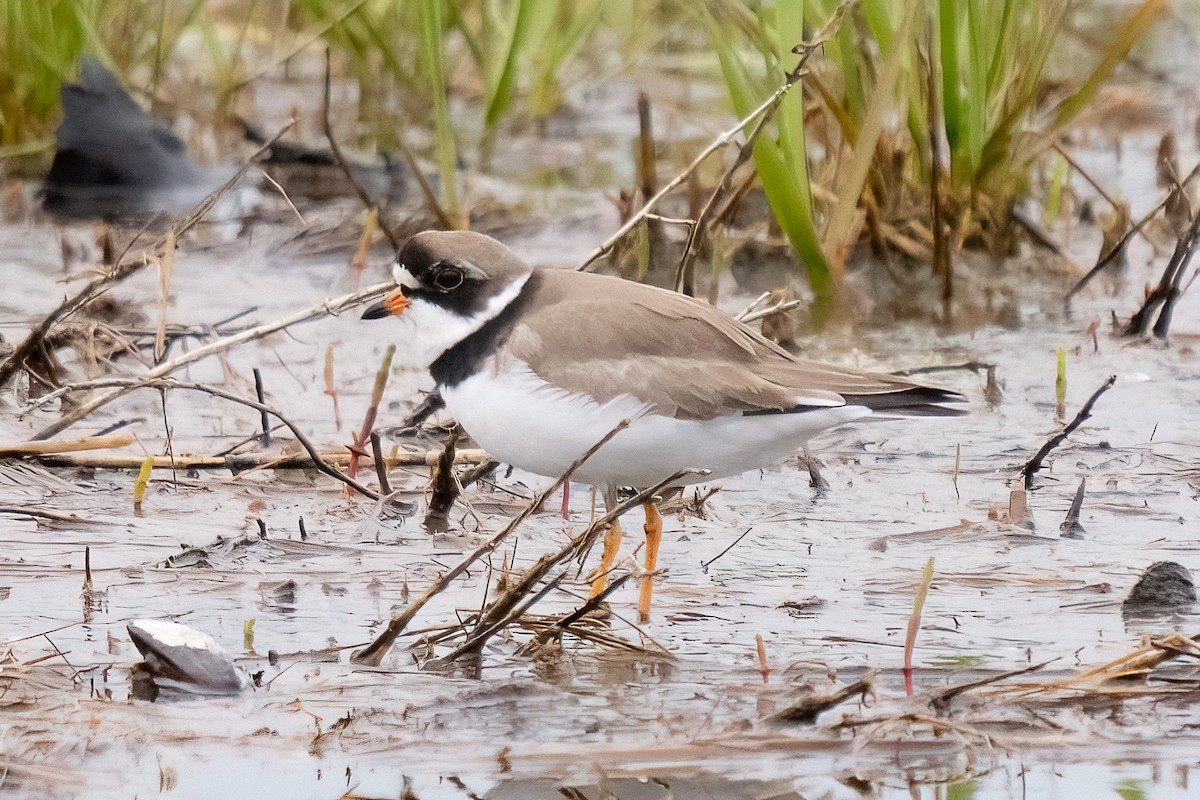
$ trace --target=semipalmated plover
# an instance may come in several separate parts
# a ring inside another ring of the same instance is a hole
[[[428,367],[450,413],[474,439],[496,459],[540,475],[556,477],[624,419],[631,422],[575,472],[574,479],[598,485],[649,487],[688,467],[708,470],[693,483],[734,475],[782,461],[819,431],[881,411],[891,415],[941,415],[959,413],[940,404],[962,400],[958,394],[893,376],[798,359],[711,305],[680,294],[600,274],[529,267],[500,242],[479,233],[430,231],[414,235],[403,248],[393,269],[399,288],[363,313],[363,319],[399,316],[404,341],[399,351],[415,366]],[[646,505],[647,566],[653,570],[661,524],[653,505]],[[599,575],[612,567],[620,529],[606,539]],[[644,581],[640,611],[648,612],[650,581]],[[604,587],[600,576],[592,590]]]

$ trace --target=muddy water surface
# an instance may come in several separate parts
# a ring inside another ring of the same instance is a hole
[[[416,516],[397,518],[303,471],[157,472],[140,513],[132,509],[130,472],[44,469],[13,461],[0,462],[0,504],[74,516],[64,521],[0,511],[0,790],[51,797],[303,797],[530,798],[574,796],[623,798],[1193,796],[1197,746],[1196,676],[1184,665],[1163,680],[1090,690],[1030,691],[1137,649],[1145,633],[1200,630],[1191,611],[1148,621],[1124,620],[1120,602],[1143,569],[1164,558],[1199,567],[1196,556],[1200,303],[1188,296],[1178,312],[1172,346],[1126,342],[1108,333],[1111,311],[1125,316],[1163,261],[1138,244],[1126,289],[1113,296],[1104,282],[1065,316],[1053,291],[1023,292],[1013,327],[964,324],[949,332],[924,323],[833,333],[803,342],[806,355],[867,367],[896,369],[977,361],[995,364],[1002,395],[986,397],[983,376],[957,370],[932,377],[968,396],[971,415],[950,420],[878,421],[831,432],[812,444],[829,489],[817,493],[797,462],[727,480],[700,508],[668,515],[652,622],[635,630],[632,583],[611,596],[611,632],[648,649],[644,655],[617,653],[567,637],[562,654],[536,659],[516,651],[528,633],[499,637],[487,648],[478,676],[421,670],[428,649],[410,650],[419,629],[447,625],[481,605],[502,564],[479,565],[429,604],[380,670],[350,667],[347,650],[370,640],[389,617],[512,515],[546,480],[517,472],[471,489],[454,511],[450,533],[429,535]],[[255,367],[264,375],[267,398],[326,450],[345,445],[361,417],[389,329],[351,314],[304,325],[189,367],[182,377],[252,395]],[[217,247],[185,246],[176,260],[169,320],[203,326],[255,307],[244,323],[266,322],[354,288],[345,258],[303,258],[275,246],[282,233],[268,229]],[[150,703],[130,700],[129,669],[138,658],[123,626],[141,617],[172,618],[215,636],[263,686],[236,698]],[[75,426],[71,434],[94,433],[124,419],[147,452],[162,452],[169,428],[175,453],[218,453],[258,430],[258,413],[186,391],[125,397]],[[58,232],[46,222],[0,227],[0,333],[13,342],[65,294]],[[1012,479],[1041,443],[1060,428],[1054,409],[1055,351],[1067,349],[1068,419],[1110,373],[1119,377],[1087,423],[1050,456],[1029,500],[1033,527],[1004,522]],[[518,571],[583,527],[592,513],[588,487],[574,486],[569,520],[549,511],[535,515],[501,551]],[[538,263],[573,265],[604,235],[598,210],[587,225],[529,227],[506,238]],[[870,674],[875,694],[829,709],[813,724],[776,725],[768,719],[810,691],[826,692]],[[1144,149],[1117,157],[1101,140],[1089,158],[1146,209],[1156,196]],[[904,697],[902,651],[915,585],[930,556],[936,566],[914,657],[916,698]],[[4,398],[0,442],[22,441],[58,417],[58,406],[25,413],[16,398]],[[152,268],[115,290],[123,305],[153,327],[158,289]],[[393,371],[383,422],[398,422],[428,379],[414,370]],[[927,697],[943,689],[1044,662],[1044,669],[965,694],[935,716]],[[548,594],[535,611],[560,614],[579,606],[583,579]],[[1077,539],[1060,536],[1059,524],[1082,478],[1088,488]],[[426,470],[396,470],[392,481],[423,509]],[[338,431],[322,374],[331,345],[344,425]],[[1095,234],[1075,232],[1070,243],[1082,263],[1097,249]],[[385,260],[376,258],[362,284],[384,279]],[[762,636],[770,675],[759,673],[755,635]],[[92,590],[83,592],[85,546],[91,551]],[[747,302],[731,288],[722,304],[734,311]]]
[[[1134,650],[1144,630],[1195,630],[1189,614],[1144,625],[1124,622],[1119,603],[1142,569],[1163,558],[1194,566],[1197,490],[1187,470],[1196,464],[1197,376],[1191,344],[1200,316],[1185,303],[1171,348],[1101,336],[1097,353],[1084,328],[1129,298],[1083,300],[1071,320],[1029,304],[1020,329],[981,328],[948,335],[921,325],[814,340],[809,352],[863,366],[913,367],[975,360],[995,363],[1004,396],[989,404],[982,377],[956,371],[937,377],[970,397],[971,416],[951,420],[878,422],[832,432],[814,444],[830,489],[818,495],[797,463],[724,481],[698,514],[669,515],[653,619],[642,631],[671,653],[671,659],[614,654],[569,640],[562,656],[538,662],[513,652],[523,635],[490,646],[479,678],[423,672],[402,646],[377,671],[351,668],[344,648],[370,640],[388,616],[505,519],[544,480],[518,473],[468,493],[449,534],[430,536],[412,519],[381,518],[369,501],[345,498],[332,482],[300,472],[171,474],[159,469],[140,513],[132,512],[130,473],[39,469],[9,461],[0,470],[0,503],[78,516],[69,522],[0,515],[0,622],[13,663],[5,665],[3,746],[12,784],[69,796],[145,797],[166,781],[175,797],[205,797],[217,789],[266,797],[399,796],[407,784],[416,797],[554,797],[560,786],[607,787],[618,797],[677,797],[852,796],[862,780],[885,796],[908,796],[908,783],[972,780],[976,797],[1009,796],[1015,787],[1111,787],[1128,780],[1156,797],[1184,796],[1196,743],[1190,694],[1155,694],[1147,699],[967,700],[939,728],[923,703],[904,700],[899,668],[913,589],[926,558],[937,559],[915,659],[918,694],[1049,660],[1037,680],[1049,680]],[[250,392],[252,367],[263,370],[269,399],[327,448],[344,443],[323,390],[323,353],[334,343],[342,413],[350,421],[362,413],[387,330],[348,316],[310,324],[191,368],[189,378]],[[254,320],[268,320],[350,288],[339,264],[279,262],[262,250],[180,254],[171,320],[198,324],[258,305]],[[170,617],[210,633],[269,685],[234,699],[151,704],[129,701],[128,667],[137,660],[123,623],[138,617]],[[1086,425],[1053,454],[1030,499],[1034,530],[987,518],[1007,509],[1009,480],[1054,430],[1054,353],[1067,347],[1069,415],[1110,373],[1120,376]],[[47,229],[8,229],[24,260],[4,265],[6,333],[57,302],[56,239]],[[178,391],[166,403],[176,452],[213,453],[256,431],[257,413]],[[877,670],[875,698],[828,711],[815,725],[777,726],[764,721],[809,688],[828,690]],[[576,485],[569,521],[549,512],[534,517],[503,552],[519,569],[587,523],[591,496]],[[75,427],[82,434],[126,418],[149,451],[163,447],[163,410],[156,392],[121,400]],[[479,567],[434,601],[415,626],[443,625],[480,604],[493,575]],[[1089,482],[1080,539],[1063,538],[1057,529],[1081,478]],[[2,438],[19,441],[57,417],[53,409],[18,417],[10,403]],[[636,643],[632,586],[612,596],[613,632]],[[423,376],[398,371],[388,391],[394,420]],[[152,314],[156,278],[147,272],[119,291]],[[539,610],[562,613],[578,605],[582,581],[546,597]],[[393,476],[422,503],[423,469]],[[764,683],[755,656],[755,635],[762,635],[771,672]],[[93,590],[82,594],[84,547],[91,547]]]

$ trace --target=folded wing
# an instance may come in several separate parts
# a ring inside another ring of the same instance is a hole
[[[792,413],[847,404],[863,405],[889,414],[939,415],[960,413],[940,404],[962,400],[956,393],[915,383],[897,376],[861,371],[795,358],[760,335],[706,303],[671,292],[596,275],[561,271],[538,271],[529,288],[534,296],[504,346],[506,356],[522,361],[538,376],[573,393],[587,394],[601,404],[621,395],[631,395],[649,406],[652,412],[683,419],[709,419],[733,413]]]

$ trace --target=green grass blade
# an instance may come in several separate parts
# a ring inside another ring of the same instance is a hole
[[[488,88],[488,100],[485,116],[485,127],[492,128],[511,104],[515,95],[518,58],[522,50],[528,42],[528,36],[538,4],[535,0],[518,0],[508,44],[503,53],[502,67],[494,71],[495,76],[494,81]]]
[[[899,43],[907,40],[918,5],[914,2],[908,5],[897,30],[896,45],[884,57],[883,65],[879,71],[859,136],[849,156],[842,165],[834,191],[837,201],[830,215],[822,240],[822,251],[826,254],[835,286],[840,285],[842,271],[845,260],[858,235],[858,204],[864,188],[888,114],[895,105],[894,91],[899,79],[905,53]]]
[[[817,299],[813,311],[828,307],[835,290],[825,256],[820,247],[810,201],[806,169],[798,174],[789,167],[789,158],[782,150],[781,141],[803,144],[802,129],[790,131],[791,140],[780,140],[770,135],[759,136],[751,152],[769,206],[792,247],[804,264],[809,283]],[[752,88],[749,72],[734,50],[728,31],[705,9],[701,17],[710,34],[735,111],[739,117],[744,117],[762,101],[762,97],[778,85],[773,72],[770,88]],[[802,103],[800,87],[795,86],[783,102]],[[783,113],[792,115],[792,124],[803,125],[802,115],[796,108]],[[792,165],[804,164],[805,154],[801,151],[790,156]],[[787,24],[795,25],[794,17]]]
[[[939,0],[938,12],[938,57],[942,95],[941,109],[944,129],[950,154],[951,179],[961,184],[964,169],[963,158],[965,117],[959,79],[959,0]]]
[[[435,156],[439,171],[442,205],[447,217],[456,223],[460,221],[456,187],[457,167],[457,152],[449,117],[444,68],[444,32],[441,2],[419,2],[418,24],[420,39],[420,57],[424,71],[429,77],[435,129]]]
[[[590,34],[600,23],[605,6],[605,0],[592,0],[588,3],[557,4],[559,18],[571,11],[574,15],[557,35],[545,37],[550,41],[549,47],[543,48],[535,62],[536,73],[529,95],[529,111],[535,117],[545,117],[554,111],[558,103],[558,92],[556,78],[562,66],[579,51]]]

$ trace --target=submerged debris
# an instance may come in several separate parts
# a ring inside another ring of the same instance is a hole
[[[224,649],[209,635],[175,622],[142,619],[130,621],[126,627],[130,637],[145,660],[132,674],[134,697],[154,701],[163,691],[180,696],[195,695],[223,696],[238,694],[248,685],[248,679],[236,667]]]
[[[772,716],[771,721],[781,723],[800,723],[807,724],[815,722],[820,713],[834,707],[851,698],[857,697],[864,702],[874,694],[874,675],[867,675],[852,683],[829,693],[808,692],[801,700]]]
[[[1079,519],[1086,490],[1086,478],[1082,478],[1078,487],[1067,515],[1060,525],[1060,530],[1064,538],[1081,538],[1086,532]]]
[[[1127,613],[1174,609],[1192,604],[1197,598],[1191,573],[1187,568],[1177,562],[1161,561],[1153,564],[1144,572],[1123,603],[1123,611]]]

